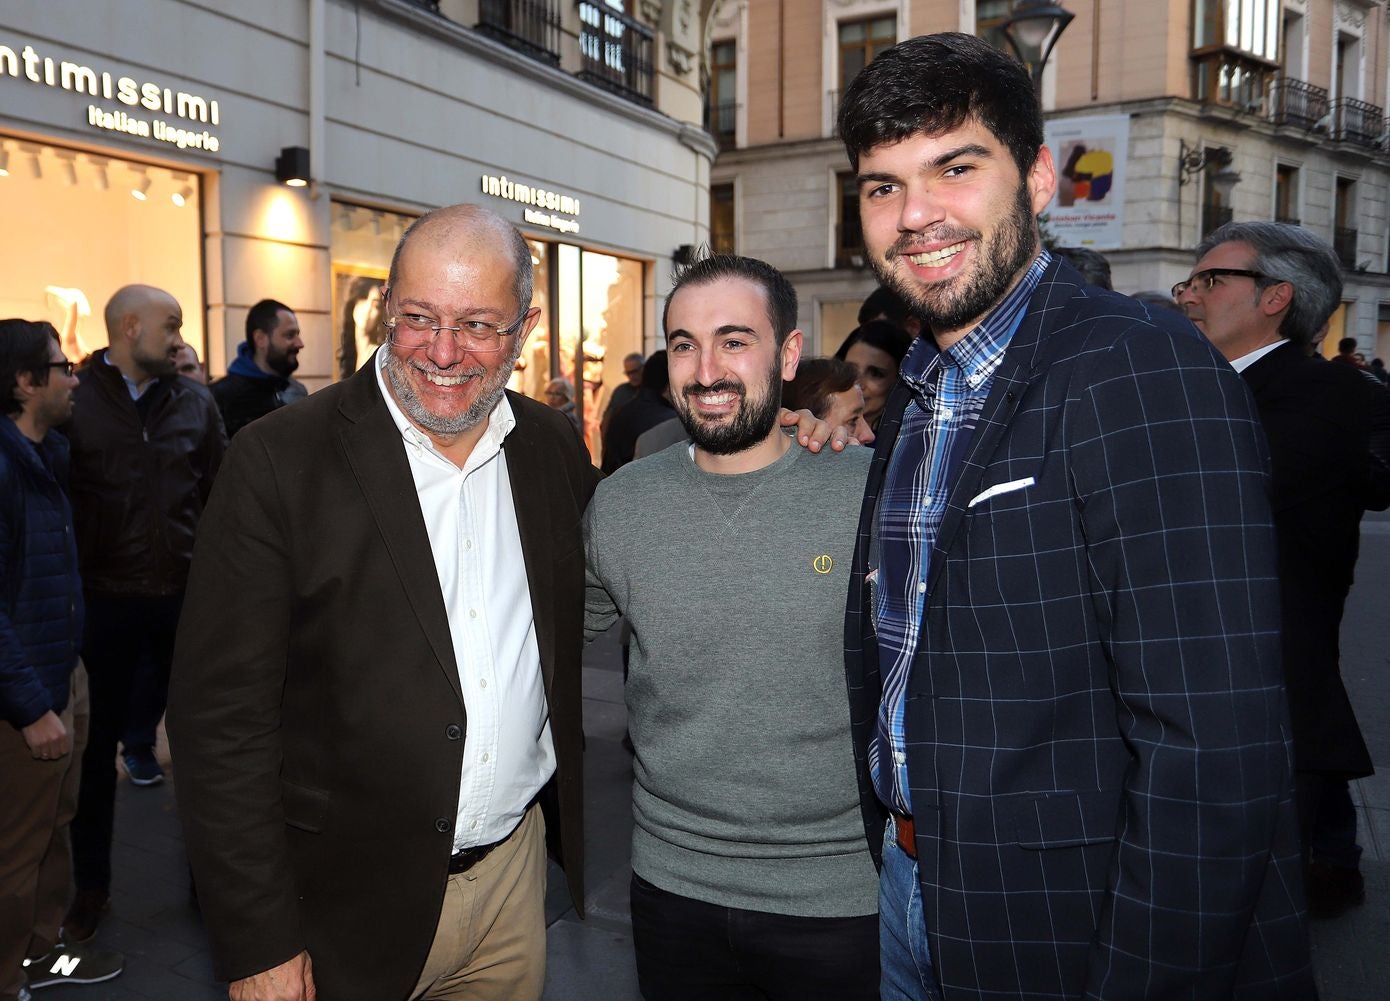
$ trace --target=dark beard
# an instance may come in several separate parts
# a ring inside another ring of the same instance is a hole
[[[781,402],[780,379],[772,379],[760,401],[750,404],[746,389],[742,384],[731,380],[721,380],[709,387],[696,383],[685,386],[681,395],[686,398],[696,393],[709,392],[737,392],[740,396],[740,405],[732,420],[715,426],[699,422],[694,416],[688,399],[682,399],[676,407],[676,411],[691,441],[704,452],[715,455],[732,455],[746,450],[765,440],[774,427]]]
[[[978,271],[966,277],[967,283],[960,291],[922,287],[900,272],[891,269],[891,264],[901,256],[902,249],[918,239],[917,234],[904,234],[899,243],[885,251],[883,261],[870,254],[871,265],[880,282],[904,298],[933,330],[955,331],[984,316],[1002,299],[1016,276],[1034,257],[1035,249],[1032,237],[1034,220],[1027,183],[1020,183],[1015,196],[1013,212],[1001,220],[994,236],[977,248]],[[978,231],[949,228],[929,234],[933,240],[980,239]]]
[[[298,357],[287,351],[280,353],[267,351],[266,364],[279,376],[288,379],[298,366]]]

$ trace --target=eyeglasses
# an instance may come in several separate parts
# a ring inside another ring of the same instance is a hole
[[[64,361],[58,362],[51,362],[47,364],[47,368],[54,368],[61,369],[66,377],[72,377],[74,370],[74,363],[65,359]]]
[[[1223,276],[1248,277],[1258,281],[1267,279],[1267,275],[1254,270],[1230,268],[1209,268],[1195,273],[1186,280],[1176,283],[1171,290],[1172,297],[1176,300],[1195,285],[1194,291],[1208,292],[1215,288],[1217,278]]]
[[[456,345],[475,353],[495,352],[502,349],[504,338],[514,335],[531,312],[528,308],[515,322],[505,325],[477,319],[463,321],[457,325],[442,324],[434,316],[418,311],[410,311],[387,315],[383,322],[390,332],[392,342],[411,349],[418,349],[427,345],[442,331],[449,331]]]

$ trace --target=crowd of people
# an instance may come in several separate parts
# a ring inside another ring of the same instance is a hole
[[[1315,352],[1342,293],[1333,249],[1298,225],[1231,222],[1205,238],[1172,294],[1119,295],[1093,254],[1047,250],[1037,225],[1057,180],[1027,69],[973,36],[952,33],[913,38],[879,54],[842,94],[837,127],[858,180],[866,255],[880,283],[834,358],[804,358],[795,288],[766,262],[709,254],[679,271],[660,316],[665,350],[623,359],[626,377],[602,417],[602,472],[590,463],[565,379],[535,401],[504,390],[538,316],[527,242],[499,215],[468,204],[428,212],[401,237],[381,299],[385,342],[358,372],[311,396],[292,376],[303,344],[294,311],[271,299],[254,306],[229,374],[206,388],[182,338],[180,304],[158,288],[123,287],[104,313],[110,344],[74,370],[47,323],[0,320],[0,491],[0,769],[0,1001],[120,974],[121,956],[87,947],[109,903],[116,754],[134,784],[162,781],[152,732],[166,709],[186,845],[217,973],[234,1001],[418,998],[539,999],[544,982],[546,854],[560,862],[575,909],[584,912],[581,650],[621,618],[629,643],[626,695],[633,758],[631,915],[639,986],[648,1001],[1316,996],[1306,923],[1364,900],[1349,781],[1373,770],[1339,671],[1338,637],[1364,511],[1390,506],[1390,391],[1348,343],[1333,362]]]

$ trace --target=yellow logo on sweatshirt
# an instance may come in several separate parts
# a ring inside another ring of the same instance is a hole
[[[833,559],[827,554],[823,554],[814,558],[813,563],[813,569],[819,574],[829,574],[833,567]]]

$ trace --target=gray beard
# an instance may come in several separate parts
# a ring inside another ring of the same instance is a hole
[[[412,422],[425,431],[440,435],[456,435],[473,428],[486,420],[503,395],[515,361],[520,352],[519,340],[516,349],[509,353],[508,361],[488,377],[486,368],[478,366],[452,373],[456,375],[481,376],[484,380],[473,403],[462,413],[445,416],[434,414],[426,408],[415,393],[404,371],[406,363],[396,356],[389,343],[382,347],[386,352],[383,367],[385,375],[400,408]]]

